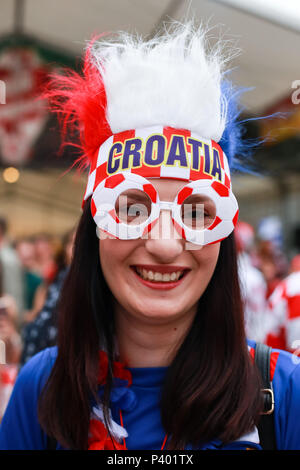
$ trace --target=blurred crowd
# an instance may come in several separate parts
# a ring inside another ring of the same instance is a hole
[[[266,235],[263,230],[256,233],[253,227],[245,222],[239,221],[235,230],[235,236],[238,252],[240,280],[244,304],[246,334],[249,339],[262,342],[272,347],[289,351],[298,355],[300,344],[300,250],[289,259],[285,254],[282,248],[281,237],[270,233]]]
[[[61,237],[54,237],[49,234],[42,233],[11,240],[6,220],[0,216],[0,420],[13,387],[18,371],[34,354],[47,347],[55,345],[57,334],[57,305],[61,288],[71,261],[75,231],[74,227]],[[248,339],[263,342],[273,347],[295,352],[300,351],[300,253],[288,259],[282,250],[280,241],[273,236],[267,236],[264,230],[256,230],[246,222],[239,221],[234,233],[238,252],[239,275],[244,305],[246,334]]]
[[[55,344],[57,333],[56,311],[59,294],[61,287],[71,261],[75,230],[71,229],[61,237],[55,237],[47,233],[41,233],[19,238],[12,241],[9,236],[9,228],[5,218],[0,217],[0,421],[3,414],[19,369],[35,354],[45,348]]]

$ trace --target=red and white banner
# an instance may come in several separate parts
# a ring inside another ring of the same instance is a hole
[[[31,158],[33,146],[43,130],[48,117],[46,102],[39,98],[42,86],[47,77],[48,69],[42,61],[37,53],[34,49],[24,48],[17,48],[5,49],[0,55],[0,82],[5,85],[1,89],[5,91],[5,96],[0,105],[0,157],[2,164],[7,165],[18,166],[28,162]]]

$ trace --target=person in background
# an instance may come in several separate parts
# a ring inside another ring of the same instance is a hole
[[[248,338],[260,342],[263,338],[263,328],[264,316],[267,306],[266,293],[267,295],[267,286],[263,275],[254,265],[253,259],[255,244],[255,231],[251,225],[243,221],[238,221],[234,232],[238,255],[238,264],[241,289],[244,302],[245,327]]]
[[[22,266],[23,274],[24,296],[24,311],[22,315],[22,322],[26,323],[32,321],[36,314],[43,306],[45,299],[45,288],[42,277],[38,273],[38,272],[35,254],[35,248],[33,239],[29,237],[24,237],[17,240],[15,247]]]
[[[300,271],[300,254],[296,254],[292,259],[290,265],[290,271],[291,273]]]
[[[21,368],[33,355],[46,348],[56,344],[57,331],[56,318],[56,308],[61,288],[68,270],[72,257],[75,230],[73,229],[65,234],[62,239],[62,247],[56,258],[56,262],[58,269],[57,275],[53,281],[49,286],[45,303],[37,315],[34,321],[28,324],[23,330],[22,336],[23,338],[23,348],[20,361]]]
[[[300,255],[296,255],[291,261],[290,266],[290,271],[289,275],[279,283],[270,297],[268,303],[268,309],[265,316],[264,327],[264,343],[270,346],[294,352],[299,349],[300,345]]]
[[[14,299],[17,305],[17,309],[20,317],[24,309],[24,298],[23,287],[22,268],[17,254],[11,243],[9,242],[7,234],[8,228],[7,220],[3,217],[0,217],[0,262],[2,263],[3,275],[3,289],[6,294],[10,294]],[[19,324],[22,318],[18,318]]]
[[[57,265],[55,261],[55,248],[53,239],[50,234],[44,233],[40,233],[34,237],[35,254],[39,273],[46,283],[51,283],[54,279],[57,273]]]
[[[49,287],[55,280],[59,272],[60,266],[60,248],[58,249],[54,242],[54,238],[49,234],[45,233],[41,233],[33,237],[33,256],[35,260],[35,271],[41,279],[41,282],[35,290],[32,308],[23,315],[23,325],[33,322],[45,304],[48,293]]]
[[[285,256],[282,250],[271,240],[260,240],[257,245],[257,250],[258,262],[257,266],[262,273],[265,279],[267,287],[266,295],[268,299],[276,288],[287,274],[288,268],[288,264]]]

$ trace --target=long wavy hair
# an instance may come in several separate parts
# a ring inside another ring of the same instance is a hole
[[[225,442],[232,441],[247,432],[257,423],[261,406],[260,383],[259,373],[250,358],[244,328],[243,306],[240,293],[234,237],[231,235],[221,242],[219,258],[212,278],[206,290],[199,300],[197,313],[190,329],[168,369],[166,380],[162,390],[161,409],[162,422],[166,433],[171,437],[169,449],[183,449],[187,443],[195,445],[217,438]],[[100,264],[98,239],[88,200],[85,204],[77,230],[72,262],[62,290],[59,304],[58,355],[39,402],[39,420],[47,435],[57,440],[63,447],[71,449],[87,449],[91,398],[97,396],[99,364],[99,345],[107,351],[109,363],[103,403],[106,419],[108,419],[109,400],[112,383],[112,365],[114,357],[114,323],[113,296],[105,281]]]

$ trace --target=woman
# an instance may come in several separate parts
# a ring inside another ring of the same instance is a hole
[[[232,232],[237,220],[237,204],[231,188],[229,166],[236,167],[235,155],[242,152],[241,133],[233,100],[236,92],[224,80],[223,64],[227,61],[218,44],[210,53],[205,51],[206,40],[203,31],[186,24],[148,42],[125,35],[106,42],[93,40],[87,51],[83,77],[73,73],[57,78],[48,95],[57,110],[64,116],[63,127],[76,124],[81,136],[83,156],[91,165],[83,206],[83,212],[76,235],[73,258],[60,298],[58,347],[41,352],[27,363],[22,370],[2,424],[0,439],[0,448],[43,449],[50,447],[72,449],[260,449],[257,426],[262,408],[260,377],[251,357],[256,345],[248,345],[245,337],[242,306],[237,273],[235,245]],[[299,370],[288,355],[276,352],[272,357],[272,371],[276,402],[277,445],[280,449],[299,445],[292,425],[300,412],[297,403]],[[284,416],[289,405],[293,412]]]

